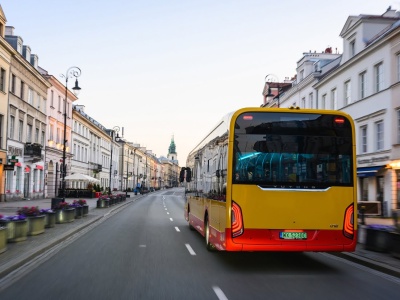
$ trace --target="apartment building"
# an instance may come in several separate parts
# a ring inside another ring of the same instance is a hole
[[[269,102],[268,106],[276,106],[278,99],[282,107],[298,106],[302,108],[312,108],[341,110],[350,114],[355,121],[357,144],[357,168],[358,202],[365,201],[378,204],[376,214],[390,216],[393,210],[400,210],[400,25],[400,13],[389,8],[383,15],[369,15],[349,16],[340,33],[343,40],[343,54],[334,53],[330,47],[323,53],[304,53],[302,58],[298,61],[296,75],[292,83],[292,87]]]

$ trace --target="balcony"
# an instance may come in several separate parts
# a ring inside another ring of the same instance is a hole
[[[24,149],[24,161],[28,161],[35,162],[42,160],[42,145],[35,143],[26,143]]]

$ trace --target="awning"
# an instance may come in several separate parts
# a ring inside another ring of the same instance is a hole
[[[43,166],[39,165],[36,165],[36,169],[43,170]]]
[[[22,166],[21,162],[18,162],[14,164],[15,166],[20,167]]]
[[[357,176],[360,177],[370,177],[375,176],[377,172],[381,169],[385,167],[385,165],[381,166],[367,167],[357,168]]]

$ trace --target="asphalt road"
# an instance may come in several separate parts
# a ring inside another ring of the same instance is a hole
[[[38,263],[28,266],[21,272],[21,276],[0,293],[0,300],[15,299],[204,299],[385,299],[397,299],[400,292],[400,280],[390,276],[325,253],[242,253],[210,252],[206,250],[203,237],[196,232],[190,231],[183,215],[183,190],[174,189],[152,193],[127,206],[121,211],[111,215],[93,229],[88,230],[42,257]]]

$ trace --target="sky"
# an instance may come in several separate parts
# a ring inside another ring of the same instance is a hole
[[[262,93],[266,76],[271,74],[281,82],[287,77],[292,78],[296,73],[296,64],[306,51],[319,52],[331,46],[334,52],[342,53],[343,43],[339,35],[348,17],[354,15],[366,14],[381,15],[390,7],[400,11],[400,1],[384,0],[284,0],[280,1],[262,0],[204,0],[200,1],[188,0],[115,0],[111,1],[95,0],[72,0],[66,1],[44,0],[0,0],[8,25],[14,27],[14,34],[20,36],[23,40],[39,58],[39,65],[64,83],[62,76],[72,66],[78,66],[82,72],[78,83],[82,89],[75,104],[84,105],[86,113],[107,128],[124,127],[124,138],[128,141],[139,144],[158,156],[167,156],[170,142],[174,138],[180,166],[185,166],[187,155],[218,122],[227,113],[243,107],[259,107],[263,101]]]

